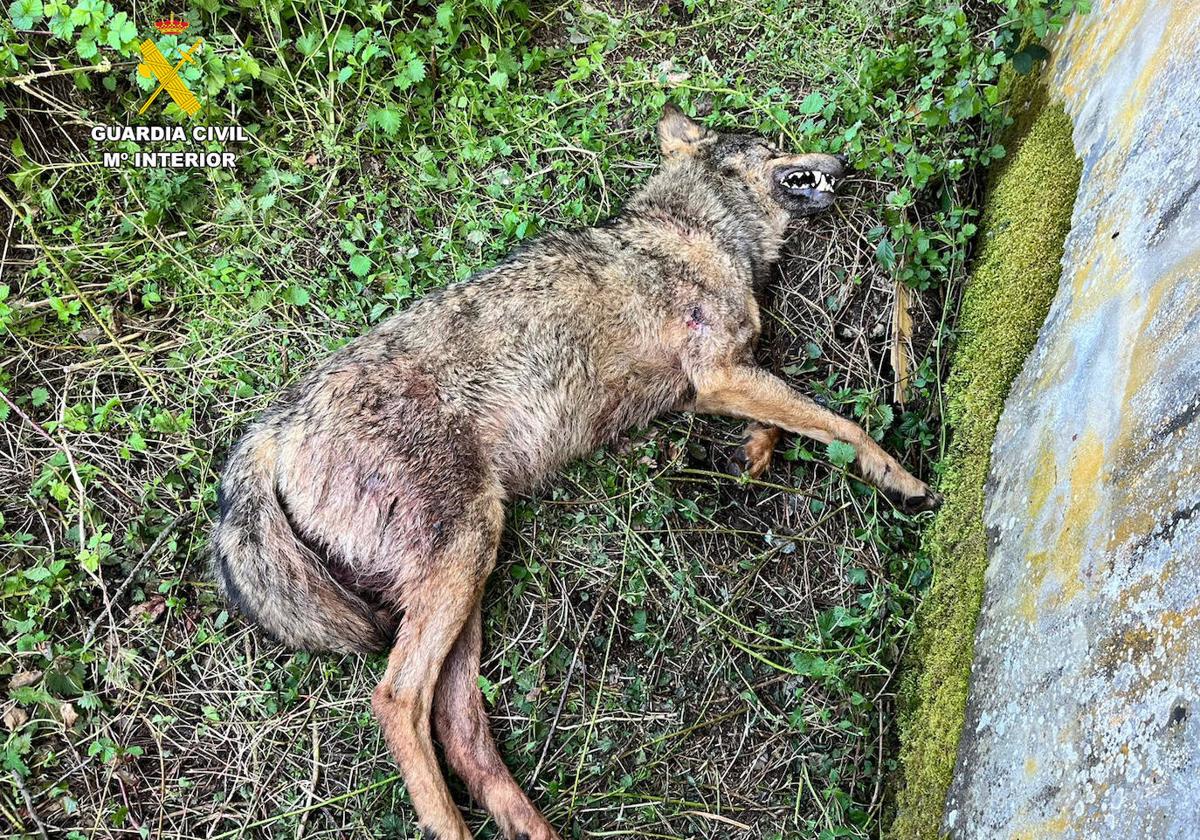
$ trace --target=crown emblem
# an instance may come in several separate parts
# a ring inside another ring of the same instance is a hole
[[[187,21],[176,20],[172,15],[170,19],[157,21],[153,24],[157,30],[166,35],[179,35],[191,25]]]

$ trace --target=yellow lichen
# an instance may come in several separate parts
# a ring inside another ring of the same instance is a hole
[[[1031,571],[1019,610],[1022,617],[1028,621],[1035,619],[1043,602],[1056,608],[1069,601],[1083,590],[1083,581],[1080,575],[1080,566],[1085,547],[1086,527],[1097,506],[1097,486],[1104,461],[1104,446],[1095,432],[1087,432],[1077,443],[1071,455],[1069,478],[1070,495],[1061,522],[1057,541],[1052,551],[1029,554]]]
[[[1033,344],[1058,286],[1062,251],[1081,171],[1072,142],[1072,124],[1060,107],[1047,105],[1042,91],[1017,90],[1013,102],[1030,101],[1017,115],[1016,148],[995,176],[984,217],[980,240],[983,246],[964,293],[961,321],[962,339],[954,356],[948,390],[947,419],[954,433],[940,487],[947,499],[923,542],[935,569],[932,585],[919,612],[915,645],[902,687],[901,764],[892,837],[903,840],[938,837],[964,716],[975,626],[982,598],[987,543],[983,522],[984,485],[990,464],[990,449],[1005,397]],[[1054,464],[1042,464],[1051,473],[1046,483],[1052,481]]]
[[[1051,838],[1060,836],[1072,826],[1068,815],[1061,813],[1050,819],[1038,821],[1026,827],[1017,830],[1013,835],[1013,840],[1047,840]]]
[[[1147,0],[1129,0],[1119,14],[1111,15],[1099,25],[1084,15],[1075,15],[1069,23],[1059,39],[1071,42],[1069,52],[1075,55],[1089,57],[1088,61],[1076,61],[1067,66],[1059,79],[1058,87],[1069,102],[1078,101],[1090,90],[1094,79],[1105,74],[1110,64],[1119,53],[1120,46],[1129,43],[1131,34],[1138,22],[1143,19]]]
[[[1171,6],[1167,21],[1164,26],[1162,37],[1155,46],[1152,54],[1142,65],[1126,97],[1121,111],[1122,115],[1120,141],[1123,147],[1128,148],[1132,145],[1138,117],[1146,112],[1145,101],[1156,85],[1167,76],[1164,69],[1172,56],[1184,54],[1195,49],[1195,30],[1188,25],[1189,17],[1196,13],[1190,4],[1183,3]],[[1089,64],[1092,62],[1078,62],[1082,64]]]
[[[1057,481],[1057,467],[1052,450],[1043,447],[1043,455],[1037,467],[1031,480],[1029,513],[1031,519],[1036,519],[1047,501]]]

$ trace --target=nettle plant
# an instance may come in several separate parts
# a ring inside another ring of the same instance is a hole
[[[910,288],[925,290],[960,276],[976,226],[972,195],[959,193],[965,178],[1004,156],[1006,150],[996,140],[1010,121],[1006,107],[1005,69],[1011,67],[1019,74],[1031,73],[1049,54],[1038,42],[1063,26],[1070,15],[1089,11],[1089,0],[1005,0],[989,41],[981,41],[961,7],[953,4],[918,18],[915,32],[886,52],[868,51],[857,84],[846,86],[844,96],[830,103],[803,128],[813,139],[831,135],[862,169],[896,186],[887,196],[881,225],[869,232],[880,263]]]
[[[310,61],[330,57],[330,78],[340,85],[356,83],[360,95],[364,86],[396,92],[395,107],[373,107],[369,122],[391,137],[413,118],[430,117],[426,109],[405,110],[403,106],[445,84],[442,71],[453,69],[430,58],[453,56],[455,71],[449,81],[482,70],[489,86],[502,91],[518,73],[538,63],[535,57],[518,58],[514,51],[528,39],[522,23],[530,15],[524,4],[500,1],[423,3],[396,11],[380,3],[344,3],[347,22],[332,31],[313,21],[318,10],[283,2],[266,2],[254,9],[233,9],[215,0],[195,0],[183,19],[200,27],[204,38],[219,47],[203,51],[197,64],[182,69],[189,81],[202,80],[206,94],[231,106],[264,71],[251,54],[264,39],[283,61],[283,66],[264,79],[269,87]],[[138,57],[137,43],[151,36],[165,56],[174,56],[177,44],[191,44],[191,35],[161,36],[147,30],[152,12],[137,22],[105,0],[81,0],[76,6],[63,0],[15,0],[9,5],[7,19],[0,24],[0,78],[27,74],[31,61],[39,56],[81,71],[72,77],[82,89],[92,85],[85,71],[106,70],[114,63]],[[243,38],[227,33],[221,23],[244,23],[245,15],[255,19],[257,31]],[[485,34],[471,37],[477,23],[507,40],[503,44]],[[138,78],[142,88],[154,87],[154,80]],[[116,80],[105,75],[104,85],[115,90]]]
[[[960,5],[950,4],[922,15],[886,50],[866,52],[857,74],[827,96],[815,93],[789,108],[763,103],[764,129],[780,131],[804,147],[848,152],[859,168],[895,185],[882,215],[885,223],[871,232],[879,262],[914,289],[929,289],[950,279],[960,267],[974,229],[973,214],[955,194],[955,186],[968,174],[1005,154],[994,140],[1005,122],[1003,71],[1008,66],[1027,74],[1048,55],[1038,41],[1062,26],[1069,14],[1088,11],[1088,0],[1007,0],[993,4],[998,17],[988,39],[977,35]],[[505,90],[518,78],[536,71],[547,61],[545,51],[528,43],[528,8],[522,3],[496,1],[416,4],[397,15],[381,4],[349,3],[359,25],[343,24],[332,31],[306,21],[303,7],[271,1],[252,11],[232,10],[215,0],[198,0],[187,15],[215,44],[180,72],[204,89],[206,108],[215,113],[246,105],[257,87],[269,90],[287,83],[313,62],[352,99],[368,103],[358,118],[381,139],[394,142],[428,133],[441,108],[470,108],[487,122],[489,107],[503,107]],[[93,71],[122,63],[141,91],[156,83],[135,73],[137,45],[143,36],[134,20],[105,0],[64,1],[14,0],[0,32],[0,78],[27,74],[35,57],[80,71],[71,76],[80,89],[93,86]],[[258,17],[262,31],[241,38],[221,25],[222,19],[239,20],[244,13]],[[253,55],[257,39],[269,41],[281,62],[265,69]],[[160,50],[169,57],[189,35],[155,37]],[[577,73],[584,73],[603,56],[590,54],[576,60]],[[101,72],[98,79],[110,91],[116,90],[119,74]]]

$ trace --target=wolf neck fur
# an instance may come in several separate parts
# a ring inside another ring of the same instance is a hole
[[[736,263],[748,266],[756,289],[764,284],[781,252],[783,235],[766,212],[746,193],[731,193],[710,179],[698,177],[683,166],[659,170],[631,199],[621,217],[640,219],[662,228],[671,237],[678,237],[693,241],[704,241],[724,253]]]

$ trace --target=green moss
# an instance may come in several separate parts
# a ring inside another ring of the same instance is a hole
[[[1070,221],[1081,169],[1071,141],[1072,123],[1059,106],[1046,104],[1044,91],[1027,88],[1014,91],[1014,101],[1020,103],[1005,165],[995,174],[981,229],[981,249],[964,294],[960,325],[962,334],[947,387],[947,420],[954,431],[940,488],[947,499],[922,543],[934,566],[933,584],[917,616],[917,633],[910,665],[902,686],[901,775],[891,836],[898,839],[937,838],[964,717],[976,621],[980,610],[987,557],[983,520],[984,488],[995,430],[1009,389],[1035,341],[1058,286],[1063,245]]]

